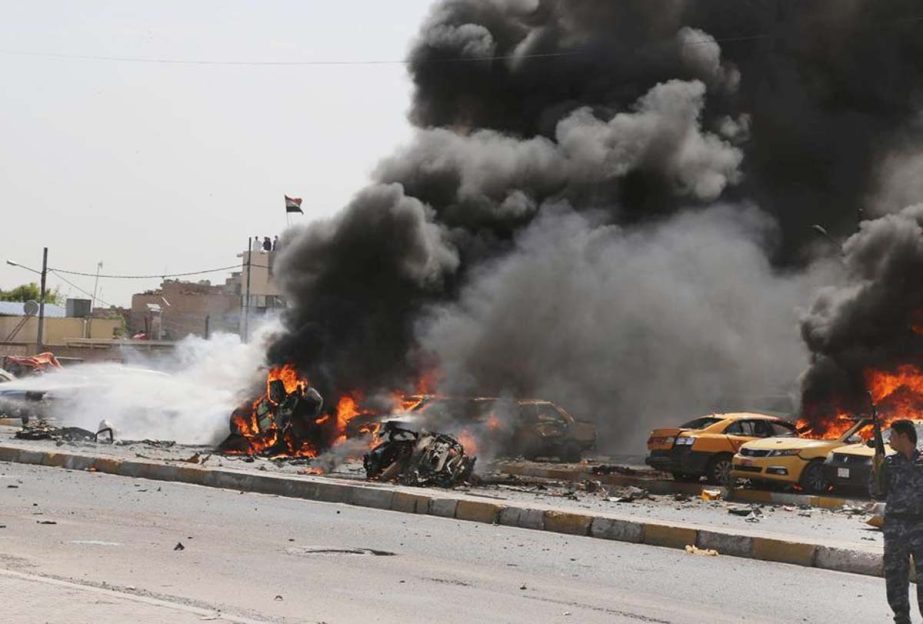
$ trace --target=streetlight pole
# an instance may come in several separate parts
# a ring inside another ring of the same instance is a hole
[[[46,294],[46,281],[48,269],[47,259],[48,257],[48,247],[43,247],[43,255],[42,270],[38,271],[32,268],[7,259],[6,264],[24,269],[41,276],[41,280],[39,302],[38,323],[36,341],[37,352],[41,353],[44,349],[44,338],[43,334],[44,326],[44,310]]]
[[[37,340],[37,352],[40,353],[44,351],[43,338],[44,340],[43,332],[46,291],[47,264],[48,256],[48,247],[43,247],[43,257],[41,275],[38,319]]]

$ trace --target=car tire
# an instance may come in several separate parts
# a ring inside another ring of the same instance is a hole
[[[726,453],[719,454],[712,458],[709,463],[707,468],[706,475],[709,483],[725,486],[730,482],[730,473],[732,462],[732,455]]]
[[[700,479],[700,475],[688,474],[690,473],[673,472],[672,475],[674,480],[682,482],[698,482]]]
[[[558,456],[561,462],[570,463],[579,463],[582,459],[582,453],[578,444],[567,444],[562,448],[558,454]]]
[[[799,479],[799,484],[804,492],[811,494],[820,494],[826,491],[828,484],[823,471],[822,460],[813,460],[803,469]]]

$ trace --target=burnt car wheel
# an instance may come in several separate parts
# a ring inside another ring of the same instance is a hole
[[[580,446],[576,444],[567,444],[559,452],[559,458],[562,462],[575,463],[582,461],[582,454]]]
[[[813,494],[819,494],[825,492],[827,487],[827,481],[823,472],[822,462],[819,460],[813,460],[803,470],[798,483],[805,492]]]
[[[696,482],[700,480],[700,475],[690,474],[689,473],[673,472],[672,475],[674,480],[682,482]]]
[[[730,481],[730,474],[732,463],[732,456],[728,454],[719,454],[713,458],[709,463],[706,474],[710,483],[726,486]]]

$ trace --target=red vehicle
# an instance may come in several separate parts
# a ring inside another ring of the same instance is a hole
[[[52,352],[45,352],[32,356],[5,356],[2,361],[2,367],[0,367],[18,377],[22,377],[31,375],[42,374],[49,369],[61,368],[61,364]]]

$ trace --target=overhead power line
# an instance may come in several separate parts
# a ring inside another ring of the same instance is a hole
[[[223,272],[246,267],[246,262],[222,267],[193,271],[174,273],[162,273],[142,275],[118,274],[100,274],[76,271],[57,268],[49,268],[48,270],[59,274],[61,273],[72,275],[104,279],[156,279],[178,277],[186,277],[196,275]],[[271,268],[267,265],[263,265],[251,264],[250,268]]]
[[[97,295],[95,296],[87,291],[78,286],[63,276],[59,274],[57,270],[49,268],[48,271],[56,275],[56,277],[78,291],[94,300],[103,304],[108,307],[117,307],[105,301]]]

